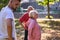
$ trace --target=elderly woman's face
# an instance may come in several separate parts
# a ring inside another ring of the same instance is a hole
[[[37,19],[38,18],[38,14],[36,13],[35,12],[34,19]]]

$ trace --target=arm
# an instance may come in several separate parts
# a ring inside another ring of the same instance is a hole
[[[23,28],[23,25],[21,21],[19,21],[19,23]]]
[[[8,40],[13,40],[12,35],[12,19],[10,18],[8,19],[6,19],[7,26],[8,36]]]
[[[24,15],[20,17],[19,20],[19,24],[23,27],[24,27],[22,23],[23,23],[24,19]]]
[[[30,37],[32,37],[33,30],[35,23],[36,22],[31,21],[28,27],[28,32]]]
[[[12,22],[14,17],[12,16],[15,16],[11,14],[14,14],[12,12],[8,10],[8,13],[6,10],[5,14],[6,13],[5,21],[6,19],[7,28],[8,40],[13,40],[12,35],[12,28],[13,30]]]

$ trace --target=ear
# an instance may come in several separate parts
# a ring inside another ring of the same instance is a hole
[[[13,1],[14,0],[9,1],[12,3]]]

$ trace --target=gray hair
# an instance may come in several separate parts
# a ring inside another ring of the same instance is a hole
[[[27,10],[28,9],[30,9],[30,8],[34,9],[34,7],[32,6],[28,6]]]
[[[39,13],[35,10],[31,10],[29,13],[29,17],[32,18],[34,18],[34,15]]]

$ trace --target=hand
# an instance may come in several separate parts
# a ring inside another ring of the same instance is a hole
[[[14,40],[14,38],[8,38],[8,40]]]

